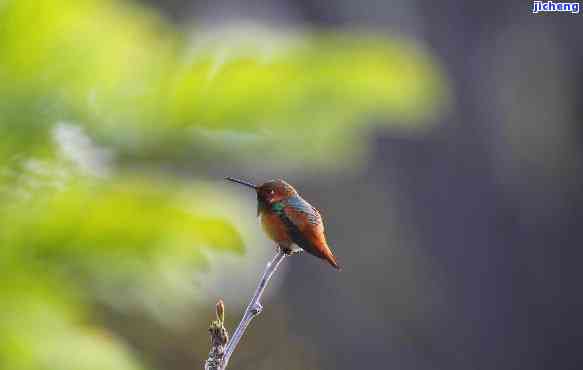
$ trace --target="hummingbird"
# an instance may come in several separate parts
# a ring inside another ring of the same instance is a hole
[[[226,176],[226,180],[240,184],[255,189],[257,196],[257,212],[264,230],[270,239],[274,241],[284,253],[292,254],[303,250],[321,259],[325,260],[336,269],[341,269],[326,240],[322,216],[318,210],[301,197],[297,191],[288,183],[280,179],[268,181],[258,186],[242,180]]]

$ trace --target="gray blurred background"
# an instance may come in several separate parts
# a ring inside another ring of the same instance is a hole
[[[372,28],[379,33],[411,37],[430,48],[450,78],[453,106],[426,135],[411,138],[382,133],[372,135],[372,154],[363,169],[345,174],[285,174],[246,168],[242,173],[255,181],[280,176],[291,181],[324,212],[328,235],[345,269],[337,274],[311,258],[293,258],[278,291],[271,296],[264,315],[254,323],[231,365],[235,369],[318,367],[324,369],[581,369],[583,360],[580,348],[583,341],[581,282],[582,205],[583,91],[583,25],[580,15],[532,15],[527,2],[407,1],[333,1],[311,0],[283,1],[149,1],[178,22],[194,18],[211,25],[235,18],[330,29]],[[174,369],[189,369],[178,361]]]

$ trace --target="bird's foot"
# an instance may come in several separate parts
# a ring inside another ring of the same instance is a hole
[[[300,248],[295,246],[290,247],[286,247],[278,246],[278,247],[281,251],[287,255],[291,255],[298,254],[304,251]]]

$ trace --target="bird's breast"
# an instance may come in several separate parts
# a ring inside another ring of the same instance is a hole
[[[285,225],[277,214],[267,211],[263,211],[265,212],[261,212],[261,220],[262,226],[267,235],[274,241],[279,244],[283,244],[285,245],[290,244],[293,242],[290,237]]]

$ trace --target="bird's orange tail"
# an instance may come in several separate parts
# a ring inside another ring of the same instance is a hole
[[[324,259],[332,266],[338,270],[341,270],[341,268],[338,263],[334,255],[330,252],[324,256]]]

